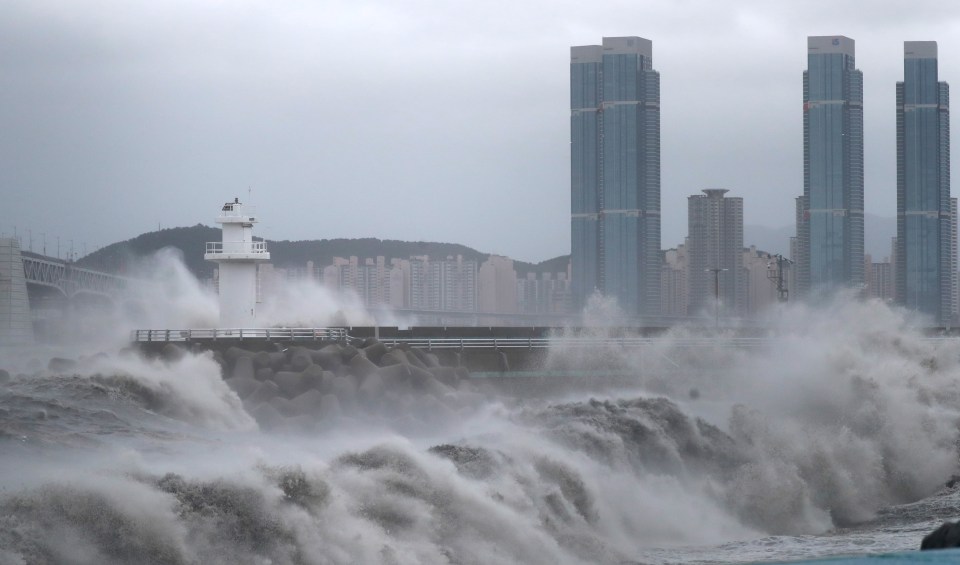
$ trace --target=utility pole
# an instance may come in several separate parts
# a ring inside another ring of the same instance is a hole
[[[719,297],[720,293],[719,274],[724,271],[728,271],[728,269],[716,267],[705,269],[705,271],[714,273],[715,283],[715,328],[719,330],[719,318],[720,302]]]

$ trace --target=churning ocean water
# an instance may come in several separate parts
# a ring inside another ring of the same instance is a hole
[[[878,304],[850,302],[825,311],[792,310],[791,322],[760,348],[682,347],[685,331],[678,329],[644,351],[609,348],[554,351],[548,364],[615,367],[636,377],[617,389],[552,390],[520,397],[439,370],[425,374],[408,353],[409,370],[368,368],[358,377],[355,348],[277,352],[272,360],[315,375],[316,393],[302,388],[285,395],[292,372],[272,383],[236,374],[257,361],[238,351],[219,357],[207,352],[149,360],[131,351],[73,352],[7,350],[0,361],[11,377],[0,384],[0,564],[67,563],[413,564],[566,563],[634,564],[767,562],[886,554],[916,550],[923,536],[944,521],[960,518],[960,492],[957,485],[960,402],[960,342],[932,340],[909,328],[901,316]],[[906,555],[908,559],[960,560],[955,551]]]

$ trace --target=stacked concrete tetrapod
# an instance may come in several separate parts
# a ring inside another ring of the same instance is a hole
[[[30,309],[23,264],[18,240],[12,238],[1,238],[0,243],[0,346],[33,343],[34,337]]]
[[[222,242],[207,242],[204,258],[217,263],[219,271],[218,284],[221,328],[256,328],[256,309],[258,293],[257,263],[270,260],[270,255],[266,247],[266,242],[253,242],[252,227],[257,220],[245,209],[238,199],[224,204],[216,221],[222,225]]]

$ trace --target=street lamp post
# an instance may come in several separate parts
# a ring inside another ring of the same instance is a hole
[[[705,269],[705,271],[714,273],[715,283],[715,328],[719,330],[719,307],[720,303],[719,298],[719,273],[729,269],[716,267]]]

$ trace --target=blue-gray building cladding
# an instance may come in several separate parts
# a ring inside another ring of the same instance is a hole
[[[636,316],[660,314],[660,151],[659,74],[652,69],[652,46],[650,41],[639,37],[603,38],[603,46],[574,47],[571,51],[571,169],[572,287],[576,306],[581,308],[595,289],[615,299],[626,314]]]
[[[863,154],[862,73],[855,68],[854,40],[841,36],[808,37],[808,67],[803,76],[804,180],[804,210],[798,230],[799,243],[803,248],[800,256],[806,264],[799,267],[798,290],[802,293],[862,285],[864,281]]]
[[[952,225],[952,210],[950,196],[949,109],[949,88],[947,83],[938,81],[937,47],[935,42],[904,42],[904,80],[896,85],[897,161],[897,254],[895,291],[897,301],[911,309],[927,314],[941,324],[950,323],[953,309],[952,277],[955,267],[951,241]]]
[[[584,46],[571,49],[571,279],[574,306],[579,309],[584,306],[586,298],[599,287],[600,251],[600,159],[602,46]]]

